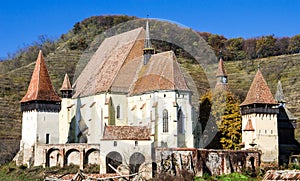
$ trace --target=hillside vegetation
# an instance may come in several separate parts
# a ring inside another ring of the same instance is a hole
[[[75,24],[73,29],[63,35],[56,41],[48,39],[46,36],[41,36],[38,41],[27,47],[20,50],[9,60],[0,62],[0,125],[0,164],[11,159],[18,149],[21,135],[21,114],[19,102],[26,92],[35,65],[35,61],[38,54],[38,50],[42,49],[45,56],[47,66],[54,87],[58,93],[65,73],[68,73],[72,82],[77,64],[84,52],[95,50],[98,45],[92,43],[96,35],[100,34],[109,28],[116,25],[137,18],[126,16],[95,16],[82,21]],[[229,78],[229,84],[230,90],[242,100],[246,95],[257,69],[259,64],[271,90],[275,95],[278,78],[282,83],[287,102],[287,106],[296,116],[300,117],[300,70],[300,54],[290,54],[256,59],[249,59],[230,61],[226,61],[225,64]],[[154,41],[153,43],[157,50],[161,51],[169,48],[174,50],[182,67],[185,68],[194,80],[201,96],[209,89],[206,77],[213,77],[217,69],[216,64],[208,67],[210,69],[206,75],[201,66],[194,61],[189,60],[191,57],[179,48],[168,43]],[[217,52],[216,48],[212,48]],[[86,57],[87,61],[90,58]]]

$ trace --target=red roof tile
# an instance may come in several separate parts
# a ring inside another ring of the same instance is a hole
[[[240,106],[250,105],[251,104],[269,104],[276,105],[277,103],[278,102],[274,99],[272,94],[260,70],[258,70],[252,83],[248,92],[245,100],[244,101]]]
[[[53,101],[57,102],[62,100],[60,98],[55,91],[52,85],[48,71],[46,67],[45,61],[42,52],[40,50],[36,63],[27,92],[20,102],[25,102],[38,100],[43,101]]]
[[[244,130],[242,131],[254,131],[253,124],[252,126],[252,121],[250,118],[247,122],[247,123]]]
[[[150,140],[150,130],[148,127],[144,126],[106,126],[104,132],[103,139],[101,140]]]
[[[68,74],[65,74],[64,80],[61,88],[59,89],[62,90],[72,90],[71,84],[69,78]]]

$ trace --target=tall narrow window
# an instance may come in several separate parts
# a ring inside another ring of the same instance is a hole
[[[50,140],[50,134],[48,132],[46,135],[46,144],[49,144]]]
[[[117,119],[121,118],[120,117],[120,105],[118,105],[116,109],[117,109]]]
[[[163,111],[163,132],[168,132],[168,112],[165,108]]]
[[[184,128],[183,124],[184,126],[183,121],[183,113],[181,109],[178,110],[177,120],[177,124],[178,134],[183,134],[184,132]]]

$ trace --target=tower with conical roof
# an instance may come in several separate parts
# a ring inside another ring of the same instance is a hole
[[[73,89],[72,89],[68,74],[66,73],[61,87],[60,90],[62,99],[61,104],[61,110],[59,113],[59,143],[63,144],[67,142],[68,141],[68,137],[70,125],[70,108],[69,106],[73,104],[72,97],[72,95]]]
[[[227,89],[228,77],[225,69],[223,60],[222,56],[222,52],[220,52],[219,59],[219,61],[217,73],[216,75],[217,81],[215,88],[217,90],[225,90]]]
[[[143,53],[144,59],[144,65],[146,65],[149,61],[151,57],[152,54],[153,56],[154,52],[154,48],[152,47],[150,39],[149,24],[148,19],[146,22],[146,37],[144,45]]]
[[[20,144],[20,151],[22,155],[22,163],[26,163],[30,166],[30,161],[34,154],[34,146],[37,144],[43,144],[58,143],[58,126],[59,112],[61,108],[61,100],[55,91],[52,85],[42,52],[40,50],[27,92],[20,102],[21,103],[22,119],[22,136]]]
[[[68,74],[66,72],[62,86],[60,89],[62,99],[63,98],[70,98],[72,97],[72,93],[73,89],[72,89]]]
[[[278,109],[277,102],[274,98],[260,70],[258,70],[251,85],[246,97],[244,101],[240,105],[242,117],[242,141],[245,149],[257,149],[262,151],[261,161],[267,163],[278,163],[279,150],[278,133],[277,119]]]

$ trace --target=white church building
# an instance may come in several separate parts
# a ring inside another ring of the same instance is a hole
[[[41,51],[38,56],[33,74],[26,94],[21,101],[21,109],[23,113],[22,124],[22,136],[20,146],[20,151],[16,157],[17,163],[21,164],[50,166],[57,165],[63,166],[71,163],[78,164],[82,168],[87,164],[99,164],[101,173],[112,173],[119,166],[128,162],[132,172],[137,172],[140,166],[152,163],[154,148],[176,148],[181,147],[194,148],[193,124],[198,120],[193,120],[193,109],[191,103],[191,93],[173,50],[156,54],[150,43],[148,21],[145,31],[142,27],[120,34],[105,39],[71,87],[67,73],[60,91],[62,96],[58,96],[53,87]]]

